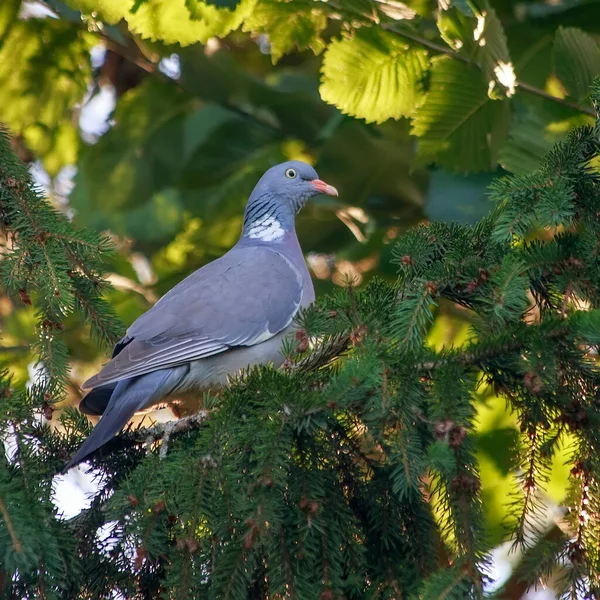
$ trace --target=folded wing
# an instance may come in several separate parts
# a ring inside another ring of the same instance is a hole
[[[268,340],[290,324],[300,305],[302,298],[302,277],[296,266],[278,253],[265,247],[237,248],[190,275],[161,298],[153,307],[134,322],[127,332],[123,348],[99,373],[84,384],[83,388],[92,388],[213,355],[237,346],[249,346]]]

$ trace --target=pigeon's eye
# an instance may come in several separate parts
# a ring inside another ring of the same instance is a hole
[[[297,171],[292,168],[290,168],[285,171],[286,178],[295,179],[297,176]]]

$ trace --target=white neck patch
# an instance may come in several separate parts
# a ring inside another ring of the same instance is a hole
[[[267,213],[258,220],[253,222],[247,232],[246,236],[254,239],[258,239],[262,241],[274,241],[280,239],[284,236],[285,232],[278,220],[269,213]]]

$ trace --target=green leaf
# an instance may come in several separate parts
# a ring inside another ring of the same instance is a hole
[[[564,139],[565,135],[574,128],[585,125],[593,125],[593,118],[573,109],[559,105],[547,100],[542,99],[533,104],[529,101],[527,105],[517,103],[517,108],[511,122],[508,141],[501,149],[499,159],[501,166],[508,171],[518,174],[523,174],[538,169],[544,157],[551,149],[554,144]]]
[[[295,47],[302,49],[310,48],[315,54],[319,54],[326,46],[320,35],[327,25],[327,18],[323,7],[311,0],[295,0],[291,2],[287,0],[258,0],[254,9],[245,21],[243,27],[244,31],[268,35],[271,49],[271,55],[273,63],[277,63],[283,55],[289,52]]]
[[[477,67],[461,64],[448,57],[435,57],[432,62],[430,90],[424,102],[415,113],[412,131],[419,139],[418,155],[424,160],[435,162],[453,171],[468,172],[494,170],[498,162],[498,153],[506,138],[510,118],[509,105],[506,100],[491,100],[488,95],[488,84]]]
[[[257,0],[241,0],[237,7],[232,11],[225,8],[218,8],[201,1],[195,2],[191,15],[185,0],[170,0],[166,2],[159,0],[147,0],[134,12],[130,12],[125,17],[129,26],[130,30],[145,38],[162,41],[168,44],[177,44],[185,46],[199,42],[206,43],[210,37],[223,37],[238,28],[251,13]]]
[[[438,27],[442,37],[450,47],[470,62],[480,66],[489,85],[488,92],[491,96],[514,95],[516,79],[511,61],[506,38],[502,24],[496,15],[493,9],[489,8],[476,15],[464,13],[452,8],[438,13]]]
[[[569,96],[573,97],[577,102],[581,102],[588,98],[590,91],[590,86],[594,77],[600,73],[600,48],[593,38],[578,28],[558,28],[553,47],[553,59],[555,72]]]
[[[19,12],[21,5],[21,0],[4,0],[0,5],[0,49],[7,35]]]
[[[16,21],[10,29],[0,50],[0,105],[2,109],[2,121],[16,134],[23,135],[40,158],[46,159],[47,153],[54,152],[53,157],[46,165],[54,175],[66,161],[73,162],[78,140],[71,122],[74,106],[81,101],[86,93],[91,74],[89,52],[95,40],[92,35],[68,24],[54,19]]]
[[[109,229],[119,235],[133,238],[139,242],[145,243],[152,242],[157,243],[171,241],[182,228],[184,217],[184,207],[179,191],[173,188],[167,188],[156,193],[145,203],[131,210],[117,211],[99,211],[94,213],[87,222],[96,229],[101,230]]]
[[[129,12],[133,7],[133,0],[64,0],[67,5],[72,8],[78,10],[83,14],[88,15],[94,14],[98,20],[108,24],[113,25],[124,19]]]
[[[80,142],[78,128],[69,120],[65,119],[53,128],[37,123],[28,127],[24,131],[24,137],[27,148],[33,152],[35,156],[43,157],[43,165],[50,176],[54,178],[65,165],[72,165],[76,163]]]
[[[184,127],[183,150],[183,154],[184,160],[188,160],[200,146],[206,142],[213,133],[226,123],[230,121],[240,121],[241,117],[230,111],[216,104],[209,104],[199,109],[193,113],[186,119]]]
[[[450,5],[460,11],[464,15],[470,17],[475,15],[468,0],[450,0]]]
[[[426,51],[419,49],[413,49],[397,36],[374,27],[357,31],[353,37],[334,41],[329,45],[323,60],[320,92],[323,100],[334,105],[344,113],[367,121],[380,123],[388,119],[410,116],[423,100],[423,81],[427,72],[428,62]]]
[[[144,84],[130,91],[121,98],[115,114],[116,125],[87,150],[81,158],[75,180],[76,186],[70,197],[72,206],[77,210],[82,221],[93,222],[97,214],[126,210],[143,205],[158,191],[172,185],[181,170],[183,141],[183,124],[190,102],[189,98],[169,83],[147,80]]]

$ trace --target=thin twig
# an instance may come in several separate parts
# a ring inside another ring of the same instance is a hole
[[[12,543],[14,550],[18,553],[23,553],[23,548],[22,544],[17,535],[9,513],[3,499],[0,497],[0,513],[1,513],[11,538]]]
[[[162,440],[159,454],[160,458],[164,458],[168,451],[168,446],[170,439],[173,434],[178,434],[197,429],[201,424],[207,420],[209,416],[209,412],[205,410],[199,410],[196,414],[174,421],[170,421],[163,423],[156,423],[153,427],[136,430],[135,433],[136,437],[144,436],[147,448],[155,441]]]
[[[311,371],[326,365],[339,356],[347,349],[350,342],[350,335],[342,334],[331,338],[319,347],[312,349],[310,355],[289,366],[289,371]]]

